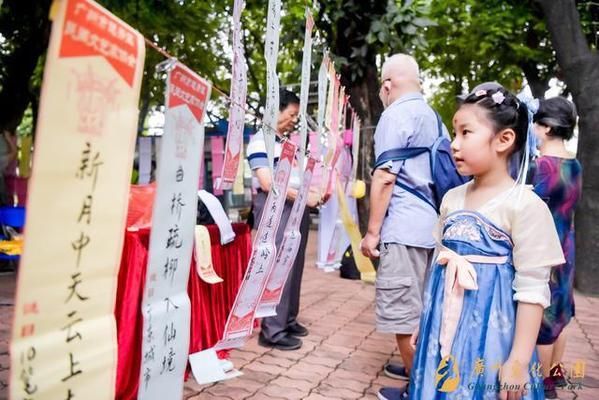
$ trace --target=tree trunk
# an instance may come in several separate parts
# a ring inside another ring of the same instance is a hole
[[[4,11],[4,18],[14,18],[10,21],[0,21],[2,23],[22,24],[22,28],[16,28],[13,37],[5,38],[13,42],[14,51],[2,56],[3,76],[0,94],[0,130],[7,130],[13,133],[20,123],[24,113],[32,99],[31,87],[30,82],[39,58],[46,50],[48,43],[50,28],[48,16],[51,0],[42,0],[44,1],[28,2],[36,4],[27,4],[23,1],[11,1],[2,6],[9,9]]]
[[[377,122],[383,110],[382,103],[378,97],[379,87],[378,71],[375,65],[366,67],[365,77],[360,84],[351,87],[352,105],[360,117],[362,122],[362,127],[360,135],[360,156],[358,162],[358,178],[365,181],[367,188],[367,194],[369,193],[371,180],[371,169],[374,164],[374,134]],[[360,229],[364,235],[367,229],[369,212],[369,202],[370,196],[368,195],[358,201],[358,209]]]
[[[576,212],[576,286],[581,291],[594,294],[599,294],[599,229],[599,158],[596,154],[599,150],[599,134],[597,130],[599,124],[599,55],[591,51],[582,30],[579,16],[574,0],[537,0],[544,11],[553,46],[566,83],[571,92],[579,114],[579,130],[578,157],[583,167],[583,184],[582,197]]]
[[[336,30],[332,29],[324,23],[324,30],[327,34],[330,43],[334,43],[331,49],[332,53],[347,60],[347,64],[342,66],[340,70],[342,84],[347,88],[347,92],[350,96],[350,103],[361,119],[360,152],[358,163],[358,177],[365,181],[368,194],[370,188],[371,176],[370,172],[374,162],[374,143],[373,139],[376,124],[383,110],[382,104],[378,96],[379,90],[379,73],[376,62],[379,49],[366,43],[364,38],[368,33],[375,16],[381,16],[385,14],[387,9],[387,2],[375,0],[347,1],[341,2],[341,9],[337,11],[338,5],[334,2],[321,1],[319,3],[333,13],[340,12],[342,16],[336,20]],[[359,224],[361,232],[365,234],[368,222],[369,206],[369,195],[358,201]],[[358,55],[354,51],[359,48],[366,50]],[[356,74],[359,67],[361,73]]]

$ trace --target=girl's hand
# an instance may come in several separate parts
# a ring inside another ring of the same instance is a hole
[[[414,348],[412,349],[416,350],[417,342],[419,335],[419,327],[417,327],[417,328],[413,334],[412,335],[410,341],[410,345]]]
[[[502,366],[500,374],[500,387],[501,389],[499,397],[500,400],[521,400],[523,396],[527,394],[526,386],[529,382],[528,375],[528,364],[525,364],[517,360],[513,360],[508,358],[508,359]]]

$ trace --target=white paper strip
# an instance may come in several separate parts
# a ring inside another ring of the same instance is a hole
[[[276,261],[263,293],[258,307],[256,313],[256,318],[276,315],[276,308],[281,299],[282,292],[296,257],[302,237],[301,236],[300,227],[305,209],[315,164],[315,160],[309,157],[307,166],[303,175],[303,181],[289,216],[288,222],[285,228],[283,240],[278,250]]]
[[[181,64],[177,63],[169,71],[167,77],[167,100],[164,131],[161,149],[160,167],[157,173],[156,199],[154,203],[146,279],[142,309],[144,320],[142,343],[142,353],[138,399],[152,399],[181,398],[183,394],[183,377],[186,369],[189,346],[190,318],[190,300],[186,292],[194,240],[194,234],[197,206],[197,186],[199,175],[200,148],[203,141],[201,126],[207,101],[210,94],[211,85]]]
[[[229,109],[229,120],[224,160],[223,166],[220,175],[216,180],[215,187],[221,190],[228,190],[232,189],[242,156],[241,151],[243,147],[243,135],[245,119],[245,108],[247,89],[247,67],[243,45],[242,41],[243,35],[240,18],[245,5],[245,0],[235,0],[233,12],[233,61],[231,81],[231,93],[230,91],[231,103]]]
[[[325,51],[323,55],[323,58],[320,66],[318,78],[318,114],[317,118],[318,128],[318,134],[320,149],[320,153],[322,156],[326,155],[325,121],[328,81],[328,71],[329,57],[327,52]]]
[[[275,140],[279,111],[279,84],[277,72],[277,64],[279,49],[280,21],[281,15],[281,0],[269,0],[265,44],[265,55],[267,71],[267,82],[266,105],[263,120],[263,126],[266,150],[271,170],[273,169]]]
[[[208,210],[210,214],[219,228],[221,245],[225,245],[233,241],[235,237],[231,222],[224,210],[222,205],[216,196],[204,190],[199,190],[198,195]]]
[[[353,161],[351,180],[355,181],[357,177],[358,160],[360,144],[360,135],[361,123],[358,117],[356,112],[354,110],[353,115],[353,129],[352,152],[352,163]]]
[[[300,109],[299,113],[300,117],[300,148],[306,147],[307,131],[307,106],[311,73],[311,62],[312,40],[312,30],[314,25],[314,21],[309,9],[307,7],[305,12],[306,18],[306,22],[304,43],[302,64],[300,100]],[[304,172],[305,158],[305,153],[300,150],[298,161],[299,170]]]
[[[152,147],[152,137],[139,137],[139,146],[138,150],[139,154],[138,170],[139,174],[138,183],[141,184],[149,184],[151,177],[151,169]]]
[[[240,347],[247,341],[252,332],[255,312],[276,259],[277,250],[275,244],[275,240],[286,198],[287,189],[297,146],[290,141],[285,141],[273,180],[273,186],[267,197],[254,242],[249,264],[234,304],[228,317],[222,338],[214,348],[218,350]]]

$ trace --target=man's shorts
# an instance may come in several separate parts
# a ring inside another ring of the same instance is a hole
[[[430,249],[406,246],[394,243],[381,244],[380,261],[375,282],[376,292],[376,327],[379,332],[399,334],[412,334],[418,326],[423,306],[422,301],[424,291],[425,277],[428,276],[427,271],[432,261],[434,249]]]

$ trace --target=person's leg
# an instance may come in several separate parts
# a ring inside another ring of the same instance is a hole
[[[549,345],[537,345],[537,351],[540,363],[542,368],[543,376],[546,378],[550,376],[550,370],[552,366],[552,361],[554,349],[554,343]]]
[[[400,334],[396,334],[396,339],[399,352],[407,374],[409,374],[412,368],[414,355],[415,352],[413,348],[410,343],[411,337],[411,333],[410,335]]]
[[[554,344],[551,361],[551,365],[559,365],[562,361],[565,350],[568,335],[567,331],[569,326],[567,324],[565,328],[564,328]]]
[[[414,351],[410,344],[411,336],[417,329],[422,308],[422,295],[427,264],[433,250],[417,248],[392,243],[386,244],[381,249],[381,260],[377,274],[376,288],[377,300],[376,308],[377,314],[377,331],[394,333],[400,354],[404,364],[404,369],[389,363],[385,368],[385,374],[398,379],[407,379],[409,371],[413,363]]]
[[[301,240],[294,264],[288,278],[288,282],[291,281],[288,318],[287,322],[288,326],[295,324],[299,313],[300,304],[301,286],[305,261],[305,254],[308,240],[310,220],[308,210],[306,210],[303,216],[300,226]]]
[[[277,314],[275,316],[263,318],[261,324],[261,335],[269,341],[274,342],[278,341],[286,336],[285,330],[287,326],[287,322],[289,315],[289,311],[291,291],[291,282],[289,279],[285,285],[282,292],[281,300],[276,309]],[[291,204],[287,201],[282,213],[280,225],[277,231],[275,242],[278,250],[281,244],[291,208]]]

